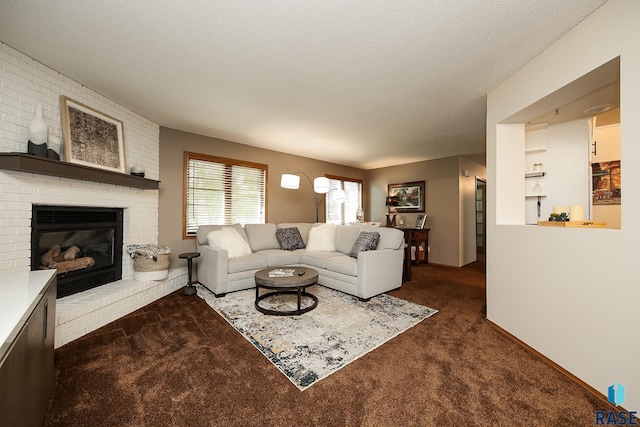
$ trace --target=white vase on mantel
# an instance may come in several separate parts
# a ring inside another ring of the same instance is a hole
[[[42,105],[37,105],[36,113],[32,120],[30,121],[28,131],[28,139],[33,143],[39,145],[47,142],[48,128],[43,116],[43,109]]]
[[[62,147],[62,142],[60,138],[54,135],[49,136],[48,143],[47,157],[52,159],[59,160],[63,160]]]

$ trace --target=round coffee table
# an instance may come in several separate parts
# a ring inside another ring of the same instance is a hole
[[[285,316],[288,315],[299,315],[310,311],[317,307],[318,303],[318,298],[313,294],[306,292],[306,288],[311,286],[317,283],[318,276],[318,272],[313,269],[305,267],[273,267],[261,270],[255,273],[256,291],[255,308],[264,314]],[[266,298],[286,294],[292,294],[297,295],[297,309],[285,311],[267,309],[260,306],[259,302]],[[269,277],[269,272],[277,269],[294,269],[293,276],[275,277]],[[311,305],[303,308],[301,306],[302,297],[308,297],[313,301]],[[260,295],[260,288],[269,289],[275,291]]]

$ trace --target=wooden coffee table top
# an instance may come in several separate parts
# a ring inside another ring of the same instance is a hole
[[[272,267],[260,270],[255,273],[255,278],[256,284],[264,287],[275,288],[295,288],[315,284],[318,278],[318,272],[314,269],[305,267],[289,266],[282,266],[280,267]],[[269,272],[276,269],[295,269],[293,276],[279,277],[269,277]],[[297,275],[303,270],[305,274],[301,276]]]

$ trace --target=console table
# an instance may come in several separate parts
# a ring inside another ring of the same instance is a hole
[[[429,228],[424,229],[395,227],[404,232],[406,245],[405,250],[405,255],[403,277],[403,281],[407,281],[411,280],[411,249],[414,245],[416,247],[415,260],[416,265],[423,263],[428,264],[429,242]],[[421,258],[419,248],[420,246],[424,246],[423,256]]]

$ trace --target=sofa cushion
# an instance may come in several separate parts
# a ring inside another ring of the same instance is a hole
[[[363,251],[374,250],[376,249],[380,236],[379,232],[372,232],[362,231],[353,245],[349,254],[352,257],[357,258],[358,254]]]
[[[277,224],[277,229],[284,228],[294,228],[292,227],[298,228],[304,243],[307,244],[308,242],[309,231],[313,225],[312,223],[283,223],[281,224]]]
[[[291,227],[289,228],[278,228],[276,231],[276,238],[279,243],[280,249],[290,251],[298,249],[304,249],[306,246],[297,227]]]
[[[198,244],[203,245],[208,244],[208,236],[209,232],[219,230],[223,228],[234,228],[242,236],[245,241],[249,242],[244,229],[241,224],[233,224],[231,225],[203,225],[199,226],[197,232],[197,236],[196,236]]]
[[[322,224],[317,226],[312,227],[309,233],[309,238],[306,248],[307,252],[322,251],[336,251],[335,245],[336,229],[335,224]]]
[[[289,251],[278,249],[270,249],[258,252],[258,253],[267,257],[267,266],[270,267],[274,266],[293,265],[298,265],[300,261],[300,256],[299,251]]]
[[[326,259],[325,265],[327,270],[355,277],[357,274],[357,261],[356,259],[346,255],[340,255],[342,256],[337,256]]]
[[[279,249],[280,246],[276,237],[276,226],[272,223],[265,224],[245,224],[244,229],[246,234],[251,248],[253,252],[268,249]]]
[[[252,270],[256,270],[268,267],[268,262],[267,257],[263,254],[257,253],[251,253],[241,257],[232,258],[228,260],[228,273],[235,273]]]
[[[300,253],[300,263],[319,268],[326,268],[326,263],[328,259],[339,256],[345,255],[339,252],[321,251],[307,252],[306,250]]]
[[[349,255],[354,243],[357,239],[360,232],[360,227],[358,226],[340,225],[336,227],[336,239],[335,244],[336,250],[344,254]]]
[[[207,236],[208,244],[211,246],[219,247],[227,251],[229,259],[246,255],[252,253],[250,246],[242,237],[236,229],[232,227],[224,227],[217,230],[209,232]]]

